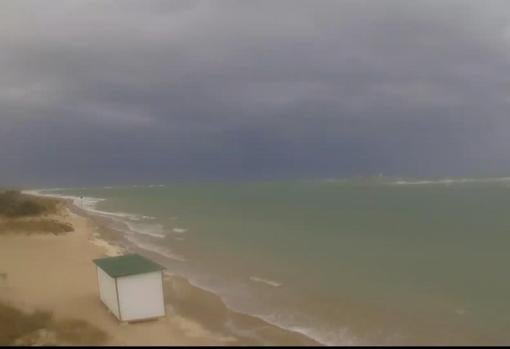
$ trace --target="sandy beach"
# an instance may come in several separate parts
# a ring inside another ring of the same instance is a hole
[[[50,312],[56,320],[76,319],[85,321],[107,334],[102,344],[115,345],[254,345],[266,344],[287,345],[312,345],[317,343],[300,334],[278,328],[254,317],[233,312],[226,307],[219,297],[189,284],[184,278],[171,275],[171,271],[165,272],[165,297],[167,312],[166,317],[151,321],[127,324],[119,322],[101,302],[98,296],[96,272],[92,260],[100,257],[117,255],[123,252],[121,248],[113,245],[104,238],[114,233],[103,231],[99,222],[77,213],[77,209],[67,206],[51,219],[72,225],[74,231],[56,235],[4,231],[0,236],[0,272],[5,279],[0,287],[0,302],[29,313],[37,310]]]

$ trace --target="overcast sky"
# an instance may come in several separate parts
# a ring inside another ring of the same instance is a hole
[[[161,182],[179,179],[329,178],[356,175],[506,175],[510,173],[510,1],[386,0],[356,1],[190,1],[104,1],[39,1],[5,0],[0,2],[0,183],[63,185],[133,182]]]

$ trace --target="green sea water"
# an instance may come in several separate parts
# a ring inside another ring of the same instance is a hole
[[[162,185],[59,189],[50,193],[85,197],[75,202],[94,213],[110,217],[116,228],[132,242],[166,263],[170,271],[187,276],[192,282],[217,293],[234,309],[259,316],[271,322],[306,334],[326,344],[510,344],[510,179],[408,180],[382,178],[320,181],[239,183],[183,183]]]

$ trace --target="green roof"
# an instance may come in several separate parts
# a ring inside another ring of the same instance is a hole
[[[95,264],[109,275],[114,278],[158,271],[165,269],[164,267],[138,254],[131,254],[115,257],[110,257],[93,260]]]

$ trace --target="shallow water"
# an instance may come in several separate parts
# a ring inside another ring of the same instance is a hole
[[[260,316],[268,321],[306,334],[326,344],[510,344],[510,279],[508,275],[510,239],[510,179],[477,179],[447,180],[377,178],[321,181],[218,184],[204,183],[122,187],[62,189],[50,193],[85,198],[74,200],[77,205],[106,216],[134,243],[164,257],[170,270],[186,276],[199,285],[216,292],[234,309]]]

